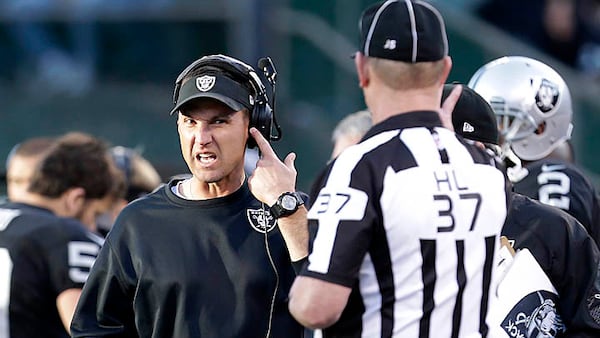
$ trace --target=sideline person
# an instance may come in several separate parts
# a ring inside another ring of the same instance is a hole
[[[113,188],[114,171],[104,142],[90,135],[79,133],[69,133],[56,139],[38,162],[29,181],[26,200],[5,203],[0,206],[0,262],[6,301],[0,305],[0,336],[15,338],[41,337],[64,338],[69,337],[68,330],[79,295],[102,244],[102,238],[87,229],[83,220],[101,211],[98,207]]]
[[[501,337],[521,336],[525,338],[543,337],[600,337],[600,300],[595,296],[599,294],[600,278],[599,271],[600,253],[593,239],[579,221],[565,211],[512,191],[508,214],[501,234],[507,239],[500,252],[500,274],[496,275],[498,285],[494,294],[499,300],[490,315],[498,321],[497,328],[501,329]],[[462,92],[451,113],[452,126],[456,133],[481,147],[496,153],[500,150],[500,138],[494,111],[487,101],[471,88],[460,85]],[[443,103],[458,84],[445,85],[442,98]],[[521,320],[528,317],[532,320]]]
[[[15,145],[8,154],[6,161],[6,177],[7,199],[13,202],[23,202],[27,200],[27,190],[35,169],[45,154],[51,147],[55,140],[51,137],[42,137],[41,136],[27,139]]]
[[[177,79],[172,114],[177,115],[177,127],[182,155],[192,176],[172,180],[161,188],[132,202],[122,210],[109,234],[84,288],[71,328],[73,337],[301,337],[304,331],[287,310],[287,296],[295,275],[294,265],[307,256],[308,235],[304,202],[295,191],[296,170],[294,166],[295,154],[291,153],[281,162],[261,132],[261,121],[269,110],[262,83],[252,67],[236,59],[222,55],[209,55],[198,60],[186,68]],[[262,154],[251,176],[247,178],[244,169],[244,153],[249,141],[254,141]]]
[[[485,150],[460,142],[454,134],[443,126],[438,114],[443,86],[451,69],[447,38],[442,15],[430,4],[423,1],[390,1],[373,4],[364,11],[359,22],[361,41],[355,60],[359,83],[374,124],[360,142],[344,150],[331,164],[308,214],[309,226],[317,228],[308,262],[294,282],[290,295],[290,311],[299,322],[310,328],[322,328],[323,337],[485,337],[490,327],[487,318],[491,297],[490,282],[493,275],[501,227],[506,214],[508,193],[505,173]]]
[[[573,156],[569,144],[573,127],[572,123],[573,109],[570,91],[562,76],[552,68],[539,60],[522,56],[505,56],[489,62],[478,69],[469,81],[468,86],[484,98],[493,108],[501,134],[502,158],[507,162],[509,177],[514,185],[514,191],[538,200],[543,203],[563,209],[576,218],[587,230],[596,243],[600,246],[600,193],[573,161]]]

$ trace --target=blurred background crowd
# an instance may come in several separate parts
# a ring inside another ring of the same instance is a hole
[[[357,22],[361,9],[376,1],[360,0],[0,0],[0,156],[7,156],[15,144],[33,136],[52,136],[72,130],[88,132],[112,143],[136,149],[152,162],[164,179],[187,171],[178,147],[174,117],[169,115],[175,78],[184,66],[203,55],[219,53],[228,54],[254,65],[261,56],[271,56],[278,70],[276,115],[283,129],[283,139],[274,146],[282,156],[293,150],[298,154],[299,189],[306,191],[317,172],[328,159],[332,149],[322,145],[330,143],[331,129],[347,114],[364,108],[350,54],[357,48],[358,35]],[[573,141],[579,165],[599,183],[600,173],[600,94],[600,0],[433,0],[446,19],[454,67],[449,79],[465,83],[482,64],[504,55],[524,55],[541,60],[559,71],[570,87],[575,105]]]

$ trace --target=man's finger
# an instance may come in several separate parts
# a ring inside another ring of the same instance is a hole
[[[451,113],[454,109],[455,106],[457,102],[460,97],[462,90],[462,85],[458,84],[454,86],[454,87],[446,99],[442,104],[442,108],[447,112]]]
[[[253,127],[249,131],[251,135],[255,140],[257,145],[263,157],[266,155],[267,156],[276,156],[276,155],[270,144],[265,138],[258,130],[257,128]]]
[[[454,87],[448,96],[442,104],[441,111],[441,117],[444,127],[445,127],[451,130],[454,130],[452,122],[452,113],[460,97],[462,90],[462,85],[458,84],[454,86]]]
[[[292,152],[293,153],[289,153],[284,160],[284,164],[289,168],[291,168],[295,170],[295,166],[294,162],[296,158],[296,154]]]

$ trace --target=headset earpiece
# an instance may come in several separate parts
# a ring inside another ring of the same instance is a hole
[[[273,140],[271,133],[271,129],[273,118],[272,110],[268,103],[260,104],[257,102],[253,111],[250,116],[250,122],[249,127],[255,127],[269,142]],[[250,136],[248,139],[248,144],[246,145],[250,148],[255,148],[257,145],[253,137]]]

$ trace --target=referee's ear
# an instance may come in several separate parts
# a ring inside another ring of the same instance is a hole
[[[354,58],[355,66],[357,71],[359,82],[359,88],[365,88],[369,83],[369,75],[368,58],[361,53],[357,51]]]
[[[439,80],[439,85],[443,85],[445,84],[447,80],[453,65],[453,64],[452,60],[450,56],[445,56],[443,60],[444,65],[442,73]]]

